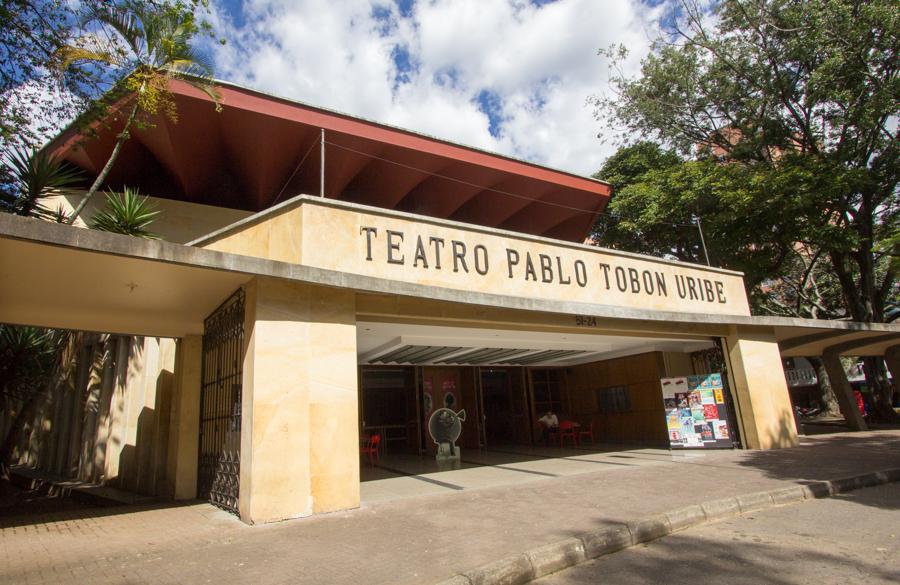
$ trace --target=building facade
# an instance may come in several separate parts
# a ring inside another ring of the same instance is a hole
[[[609,197],[609,187],[599,182],[225,85],[223,118],[191,87],[174,85],[183,121],[177,126],[163,120],[134,135],[107,187],[139,186],[164,211],[156,228],[164,240],[148,241],[17,217],[0,217],[0,321],[97,332],[73,375],[75,391],[53,397],[32,430],[47,451],[22,453],[22,461],[67,474],[177,499],[205,498],[256,524],[359,506],[360,437],[378,433],[390,451],[432,456],[440,449],[428,422],[436,410],[466,411],[457,445],[463,450],[533,445],[542,438],[538,419],[549,410],[592,430],[597,440],[679,447],[724,446],[763,449],[796,446],[798,438],[781,359],[785,355],[891,354],[899,338],[898,327],[751,317],[740,273],[607,250],[581,244]],[[48,147],[89,173],[96,172],[116,131],[114,122],[92,142],[69,130]],[[714,375],[718,391],[683,407],[662,381]],[[689,445],[677,411],[695,406],[712,426]],[[76,193],[59,198],[66,205],[78,199]]]

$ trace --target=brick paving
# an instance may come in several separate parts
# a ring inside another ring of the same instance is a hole
[[[0,514],[0,583],[44,584],[65,582],[106,584],[179,583],[256,584],[341,583],[394,584],[435,583],[464,570],[615,522],[620,522],[711,499],[900,466],[900,430],[864,433],[827,435],[805,438],[801,447],[786,450],[709,452],[702,457],[674,457],[656,466],[629,466],[526,483],[374,503],[355,510],[273,524],[251,527],[206,504],[104,507],[69,506],[28,514]],[[623,462],[632,455],[622,452]]]

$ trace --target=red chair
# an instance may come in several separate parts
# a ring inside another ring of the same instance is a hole
[[[577,446],[578,437],[577,436],[575,424],[571,421],[561,421],[559,425],[559,431],[560,447],[563,447],[566,438],[572,438],[574,446]]]
[[[593,419],[588,426],[588,430],[583,430],[584,428],[582,426],[578,433],[579,441],[583,437],[589,437],[592,445],[595,441],[593,433]]]
[[[370,464],[374,466],[374,462],[376,459],[380,459],[379,451],[379,447],[381,440],[381,436],[378,434],[374,434],[366,439],[365,444],[360,447],[360,454],[369,454]]]

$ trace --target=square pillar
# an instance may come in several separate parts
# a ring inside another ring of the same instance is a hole
[[[175,363],[175,379],[176,387],[173,399],[170,423],[167,465],[167,489],[175,500],[193,499],[197,497],[201,380],[202,346],[202,335],[189,335],[177,340]]]
[[[357,420],[357,369],[355,295],[352,291],[317,287],[289,281],[261,278],[253,281],[246,287],[245,308],[245,353],[243,371],[239,512],[242,520],[251,524],[274,521],[351,508],[359,507],[359,450]]]
[[[778,345],[773,331],[764,329],[733,328],[731,334],[725,339],[733,382],[733,389],[744,433],[743,440],[745,447],[753,449],[769,449],[796,446],[799,442],[793,412]]]

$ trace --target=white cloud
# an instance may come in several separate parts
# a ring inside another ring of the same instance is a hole
[[[406,18],[392,0],[253,0],[242,5],[243,26],[237,27],[227,19],[218,23],[228,43],[216,50],[217,77],[268,92],[582,174],[594,173],[614,147],[596,138],[602,130],[586,100],[590,95],[607,91],[607,65],[596,50],[622,42],[633,52],[626,66],[633,72],[655,34],[660,11],[631,0],[560,0],[538,7],[525,0],[419,0]],[[480,107],[479,96],[491,96],[495,125]],[[396,52],[407,54],[411,67],[397,69]],[[215,13],[227,14],[221,5]]]

